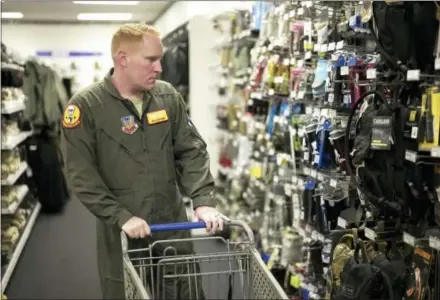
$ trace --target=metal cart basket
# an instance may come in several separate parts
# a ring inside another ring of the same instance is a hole
[[[127,237],[123,231],[121,234],[121,240],[122,244],[126,299],[289,299],[282,288],[267,268],[262,260],[258,251],[253,247],[254,235],[248,225],[240,221],[229,221],[226,226],[239,226],[246,234],[248,240],[240,242],[232,242],[221,237],[213,236],[159,241],[154,242],[144,249],[129,249]],[[165,231],[187,230],[205,228],[205,222],[185,222],[184,223],[164,224],[150,226],[152,232]],[[192,254],[179,254],[177,250],[180,243],[192,243],[196,251]],[[160,249],[159,256],[154,249],[156,248]]]

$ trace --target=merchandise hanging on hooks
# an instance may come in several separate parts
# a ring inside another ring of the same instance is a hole
[[[383,2],[317,1],[275,2],[255,3],[247,24],[238,26],[236,20],[241,12],[231,19],[231,35],[216,47],[221,57],[219,71],[222,79],[220,92],[229,102],[218,108],[218,127],[226,131],[221,148],[218,197],[225,214],[251,224],[260,241],[258,246],[268,266],[290,296],[304,299],[437,299],[440,294],[438,283],[440,240],[440,75],[439,5],[433,1],[387,1]],[[248,59],[234,60],[230,49],[244,41],[252,46],[243,52]],[[239,239],[240,232],[234,232],[232,236]]]

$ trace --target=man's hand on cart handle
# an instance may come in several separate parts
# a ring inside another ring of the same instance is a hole
[[[220,213],[214,208],[209,206],[200,206],[195,209],[195,216],[197,220],[197,221],[201,221],[205,222],[206,226],[206,230],[214,234],[218,227],[219,230],[223,230],[224,226],[224,221],[230,221],[227,217]]]
[[[150,235],[151,231],[149,226],[146,221],[140,218],[134,216],[126,222],[122,227],[122,230],[131,238],[144,238]]]

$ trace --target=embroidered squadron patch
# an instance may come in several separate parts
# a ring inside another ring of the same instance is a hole
[[[63,118],[62,123],[63,127],[68,128],[73,128],[77,127],[80,123],[80,117],[81,113],[79,109],[76,105],[71,104],[66,107],[66,108],[63,114]]]
[[[132,134],[136,132],[138,128],[138,124],[135,121],[135,120],[134,116],[126,116],[121,118],[121,122],[122,130],[123,132],[131,135]]]
[[[168,121],[168,118],[166,110],[162,110],[158,111],[147,113],[147,120],[150,125],[159,123],[163,122]]]

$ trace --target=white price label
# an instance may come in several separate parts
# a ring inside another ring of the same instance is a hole
[[[283,82],[283,77],[281,76],[276,76],[274,79],[274,83],[279,84]]]
[[[431,157],[440,157],[440,147],[434,147],[432,148],[431,149]]]
[[[367,69],[367,79],[375,79],[376,77],[376,69],[374,68],[369,68],[371,69]]]
[[[349,75],[349,67],[347,66],[342,66],[340,70],[341,76],[345,76]]]
[[[336,43],[336,49],[339,50],[343,48],[344,46],[344,41],[342,40]]]
[[[298,65],[297,63],[298,68],[302,68],[304,65],[304,60],[300,59],[302,60],[298,60]]]
[[[318,173],[317,178],[319,181],[323,181],[324,179],[324,177],[322,173]]]
[[[403,235],[403,241],[407,244],[413,246],[415,246],[416,242],[415,237],[406,232],[404,232]]]
[[[369,240],[375,241],[376,237],[376,233],[372,230],[368,228],[365,228],[364,233],[366,238],[371,239]]]
[[[269,155],[272,156],[275,154],[275,150],[274,149],[270,149],[269,151]],[[283,170],[282,170],[283,172],[285,171]],[[263,150],[262,152],[264,152]]]
[[[407,150],[405,152],[405,159],[411,162],[415,163],[417,158],[417,153],[413,151]]]
[[[262,93],[260,92],[254,92],[250,94],[250,97],[254,99],[260,99],[261,101],[262,97]]]
[[[436,58],[435,61],[435,70],[440,70],[440,58]]]
[[[429,246],[434,249],[438,251],[440,251],[440,239],[432,236],[430,236],[429,239]]]
[[[318,52],[320,48],[320,44],[315,44],[314,47],[314,52]]]
[[[308,161],[309,159],[309,152],[304,152],[303,155],[303,160],[304,160]]]
[[[308,176],[310,175],[310,169],[306,167],[304,167],[303,170],[304,174]]]
[[[274,89],[269,89],[268,94],[270,96],[274,95],[275,93]]]
[[[296,63],[296,58],[291,58],[290,61],[290,65],[295,65]]]
[[[305,91],[299,91],[297,97],[297,99],[304,99]]]
[[[336,48],[336,43],[334,42],[330,43],[328,45],[328,51],[334,51]]]
[[[320,52],[327,52],[328,50],[328,44],[322,44],[320,48]]]
[[[411,132],[411,137],[412,139],[416,139],[418,136],[418,127],[412,127]]]
[[[292,99],[296,99],[297,93],[295,91],[291,91],[290,94],[290,98]]]
[[[328,96],[328,101],[329,103],[333,103],[334,101],[334,93],[329,93]]]
[[[420,70],[408,70],[407,73],[407,81],[419,81],[420,77]]]
[[[333,109],[329,109],[329,117],[332,118],[336,117],[337,115],[337,111]]]
[[[309,51],[305,53],[305,58],[306,60],[311,58],[312,57],[312,53]]]
[[[307,115],[312,114],[313,110],[313,107],[309,106],[307,106],[305,110]]]
[[[284,14],[283,18],[285,22],[286,21],[289,19],[289,14],[285,13],[287,14]]]
[[[285,58],[283,61],[283,65],[287,65],[286,66],[290,64],[290,59],[289,58]]]
[[[312,178],[316,178],[317,176],[317,171],[316,170],[312,170],[310,171],[310,175]]]
[[[347,221],[344,219],[340,217],[338,217],[337,222],[337,226],[344,229],[347,227]]]
[[[330,186],[334,188],[338,187],[337,186],[337,180],[333,179],[331,179],[330,182]]]
[[[289,17],[293,18],[294,16],[295,18],[296,12],[296,11],[292,10],[291,12],[290,10]]]
[[[298,9],[297,14],[300,16],[304,14],[304,10],[302,7]]]

